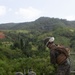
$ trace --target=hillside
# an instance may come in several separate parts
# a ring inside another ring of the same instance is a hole
[[[12,23],[0,24],[0,29],[3,30],[26,30],[24,29],[29,30],[52,30],[54,26],[66,26],[75,27],[75,21],[68,21],[64,19],[53,18],[45,17],[41,17],[36,20],[32,22],[28,22],[18,23]]]
[[[44,46],[43,39],[48,36],[51,37],[49,36],[54,36],[55,38],[55,42],[56,44],[60,44],[61,46],[61,44],[67,47],[70,47],[71,51],[71,53],[75,53],[75,27],[74,29],[75,25],[75,22],[59,19],[44,17],[42,17],[38,19],[33,22],[17,23],[10,23],[1,25],[0,27],[2,26],[4,27],[3,30],[0,31],[0,61],[0,75],[15,75],[15,72],[19,71],[22,72],[26,71],[26,74],[29,70],[29,68],[33,68],[33,69],[36,73],[38,75],[44,75],[42,74],[49,75],[55,75],[55,69],[53,65],[51,64],[50,57],[50,50]],[[75,56],[73,54],[71,57],[72,69],[71,69],[72,71],[75,70],[75,62],[72,60],[75,60]],[[24,30],[21,30],[22,29]]]
[[[4,24],[0,24],[0,30],[7,30],[16,25],[16,23],[8,23]]]

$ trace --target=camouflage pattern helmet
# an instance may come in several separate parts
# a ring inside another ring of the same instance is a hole
[[[44,39],[44,44],[47,46],[49,42],[54,42],[55,38],[53,37],[48,37]]]
[[[16,74],[14,75],[23,75],[23,73],[21,72],[16,72]]]

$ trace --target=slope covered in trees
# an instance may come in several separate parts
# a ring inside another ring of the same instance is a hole
[[[44,75],[42,74],[49,75],[54,75],[55,71],[54,71],[55,69],[51,63],[50,62],[50,57],[49,53],[50,53],[48,48],[45,47],[43,43],[43,39],[48,36],[54,36],[55,38],[55,43],[60,44],[62,44],[66,46],[66,47],[70,47],[71,48],[71,52],[75,52],[75,28],[69,26],[71,25],[70,23],[66,23],[66,25],[62,24],[63,23],[58,21],[59,20],[58,18],[55,22],[54,19],[53,18],[53,22],[52,24],[51,21],[47,25],[45,22],[46,20],[47,22],[50,18],[45,20],[45,18],[41,18],[37,20],[36,19],[35,24],[34,24],[30,26],[28,25],[29,26],[28,29],[20,30],[22,29],[18,30],[4,30],[0,31],[3,32],[5,36],[5,38],[1,39],[0,40],[0,75],[14,75],[15,72],[19,71],[23,72],[25,69],[26,73],[31,66],[33,69],[37,74],[38,75]],[[51,23],[51,25],[47,28],[47,27],[43,27],[49,25],[50,23]],[[39,22],[40,24],[39,26],[38,24]],[[64,21],[65,24],[65,21],[63,20],[61,21]],[[39,28],[42,27],[42,29]],[[47,29],[49,28],[50,26],[50,29]],[[36,26],[38,25],[38,27]],[[55,23],[55,26],[54,24]],[[52,28],[51,26],[52,25]]]
[[[28,22],[16,23],[12,23],[0,24],[0,29],[3,30],[9,30],[7,29],[12,30],[42,30],[40,31],[47,30],[53,30],[51,29],[55,27],[53,26],[64,26],[75,27],[75,21],[68,21],[64,19],[53,18],[45,17],[41,17],[32,22]]]

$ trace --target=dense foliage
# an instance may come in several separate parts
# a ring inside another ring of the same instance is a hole
[[[55,38],[55,43],[65,45],[66,47],[70,47],[71,51],[71,52],[75,52],[75,28],[70,27],[66,26],[61,26],[60,23],[57,21],[59,20],[54,21],[56,24],[56,21],[60,25],[57,25],[52,28],[50,29],[52,30],[38,30],[38,31],[32,28],[31,30],[2,30],[1,33],[2,31],[5,35],[5,38],[1,39],[0,40],[0,75],[13,75],[16,73],[14,72],[20,71],[25,73],[25,72],[27,73],[29,69],[29,68],[33,68],[33,69],[36,73],[38,75],[44,75],[42,74],[49,75],[54,75],[55,73],[55,69],[56,69],[50,62],[50,54],[49,56],[50,52],[49,49],[44,46],[43,41],[44,38],[50,36],[54,36]],[[38,20],[35,21],[38,22]],[[64,19],[63,21],[65,22]],[[41,24],[41,21],[40,22]],[[73,58],[74,60],[74,57]]]

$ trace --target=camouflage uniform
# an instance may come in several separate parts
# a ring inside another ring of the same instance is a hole
[[[23,73],[21,72],[16,72],[16,74],[14,75],[23,75]]]
[[[28,75],[36,75],[36,74],[31,68],[28,73]]]
[[[57,67],[57,70],[56,75],[70,75],[70,62],[68,57],[67,59],[64,63],[59,65],[58,63]],[[52,49],[55,47],[51,48],[50,53],[50,57],[51,63],[55,65],[56,63],[57,65],[56,59],[57,55],[61,54],[60,53]]]
[[[57,57],[61,55],[61,52],[57,51],[56,48],[58,46],[60,46],[55,44],[54,43],[55,38],[53,37],[48,37],[44,39],[44,43],[50,50],[50,58],[51,62],[54,66],[55,68],[57,64],[57,68],[56,75],[70,75],[70,62],[68,58],[64,61],[63,62],[63,63],[59,65],[58,63],[59,63],[57,59]]]
[[[60,65],[58,65],[57,71],[56,75],[70,75],[70,66],[66,61],[64,64]]]
[[[28,72],[28,75],[36,75],[36,73],[32,71]]]

